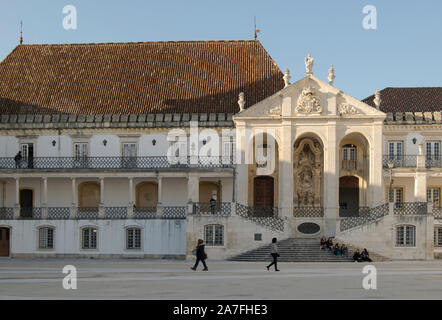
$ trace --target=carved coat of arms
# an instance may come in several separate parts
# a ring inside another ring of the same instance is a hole
[[[313,114],[318,114],[322,113],[322,108],[320,105],[319,100],[313,88],[309,86],[303,89],[301,95],[299,96],[295,110],[296,113]]]

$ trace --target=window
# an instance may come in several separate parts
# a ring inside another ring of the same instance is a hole
[[[436,207],[440,207],[440,188],[427,188],[427,202],[429,203],[433,203],[433,206]]]
[[[127,142],[129,143],[123,143],[122,146],[122,157],[123,157],[122,161],[123,167],[128,168],[132,168],[136,167],[137,146],[136,143],[132,142]]]
[[[349,144],[343,146],[343,160],[350,160],[355,161],[356,159],[356,146]]]
[[[411,225],[404,225],[400,226],[396,226],[396,246],[410,247],[414,247],[415,245],[415,237],[416,239],[415,230],[415,226]]]
[[[395,206],[395,208],[400,209],[403,207],[404,198],[403,195],[403,188],[393,188],[392,193],[393,197],[392,202],[394,202]]]
[[[97,229],[92,227],[82,228],[82,249],[96,249],[97,247]]]
[[[431,159],[438,160],[440,159],[440,141],[428,141],[426,144],[426,155],[427,159]]]
[[[39,248],[42,249],[53,249],[54,241],[54,228],[48,227],[43,227],[39,228]]]
[[[141,229],[139,228],[130,228],[126,229],[126,248],[129,249],[140,249],[141,247]]]
[[[389,159],[401,159],[401,158],[403,155],[403,141],[389,141],[388,144]]]
[[[442,226],[438,226],[440,227],[435,227],[434,232],[434,245],[437,246],[442,246]]]
[[[223,246],[224,244],[224,226],[222,225],[206,225],[204,229],[205,229],[205,241],[208,246]]]
[[[75,160],[83,160],[87,159],[88,153],[88,143],[75,143],[74,146],[74,154]]]

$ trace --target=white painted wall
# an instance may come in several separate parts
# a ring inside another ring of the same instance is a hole
[[[104,257],[113,255],[118,256],[132,255],[139,256],[163,256],[167,255],[176,256],[184,255],[186,250],[186,220],[161,220],[156,220],[61,220],[0,220],[0,226],[12,228],[11,233],[11,255],[17,257],[23,257],[61,255],[100,256]],[[51,226],[55,228],[55,236],[54,249],[38,249],[38,230],[39,226]],[[81,227],[94,226],[98,229],[97,249],[81,249]],[[126,250],[126,227],[142,227],[142,250]]]

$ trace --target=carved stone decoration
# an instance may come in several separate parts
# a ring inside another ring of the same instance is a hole
[[[345,103],[344,103],[339,106],[339,110],[338,110],[340,115],[342,116],[349,115],[354,115],[359,113],[359,112],[353,105]]]
[[[281,106],[279,105],[274,107],[266,111],[266,114],[271,115],[280,115],[281,113]]]
[[[314,60],[311,56],[309,52],[308,55],[305,59],[306,76],[313,75],[313,70]]]
[[[316,94],[313,88],[309,86],[303,89],[301,95],[299,96],[295,110],[296,113],[311,114],[321,114],[322,112],[322,107],[320,106],[319,99]]]
[[[298,207],[308,206],[321,207],[321,196],[322,164],[322,148],[319,143],[309,138],[305,138],[299,143],[294,152],[294,180],[295,184],[294,193],[294,205]]]
[[[245,102],[245,97],[244,92],[240,92],[239,95],[239,97],[238,104],[240,108],[240,112],[244,110]]]

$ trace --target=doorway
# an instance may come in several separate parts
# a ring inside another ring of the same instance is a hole
[[[269,176],[259,176],[254,179],[254,211],[255,209],[254,216],[273,216],[274,198],[274,178]]]
[[[1,228],[0,229],[0,257],[9,257],[10,247],[10,229],[8,228],[3,227]]]
[[[23,218],[32,218],[33,204],[33,190],[29,189],[21,189],[20,192],[20,216]]]
[[[339,179],[339,207],[340,205],[339,216],[342,217],[346,217],[359,216],[359,178],[354,176],[344,176]]]

